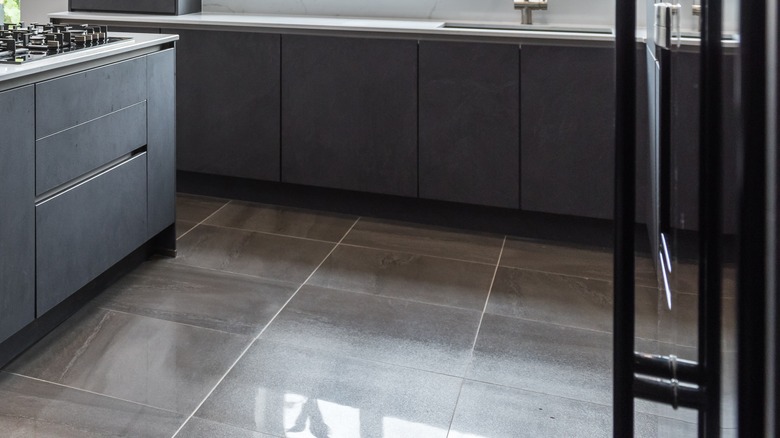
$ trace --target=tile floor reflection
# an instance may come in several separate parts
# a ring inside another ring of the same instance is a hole
[[[177,200],[178,258],[153,258],[125,277],[0,372],[0,436],[81,437],[333,437],[388,438],[611,437],[611,255],[603,250],[528,242],[515,238],[181,194]],[[637,437],[695,437],[695,416],[640,404],[636,418]],[[688,334],[659,332],[657,322],[659,299],[652,288],[643,288],[637,303],[638,333],[644,344],[659,351],[676,341],[692,342]],[[640,284],[651,285],[650,268],[640,259]]]

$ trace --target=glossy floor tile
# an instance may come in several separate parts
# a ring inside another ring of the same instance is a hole
[[[7,437],[95,438],[124,436],[131,437],[170,437],[187,417],[176,413],[58,385],[0,372],[0,436]]]
[[[251,275],[295,283],[302,283],[325,258],[334,247],[333,243],[323,242],[240,230],[200,225],[177,241],[178,255],[174,262],[182,264]]]
[[[486,311],[493,314],[538,321],[579,328],[612,332],[614,302],[613,297],[613,287],[611,282],[543,272],[501,267],[497,272]],[[657,321],[659,295],[656,289],[638,287],[636,291],[636,310],[637,317],[636,336],[652,339],[656,339],[658,330]]]
[[[452,375],[462,376],[468,363],[480,318],[480,312],[323,288],[305,285],[291,301],[263,334],[261,338],[311,348],[329,350],[345,356],[383,362]]]
[[[357,217],[261,204],[233,201],[208,219],[205,224],[298,237],[335,242],[339,241],[353,225],[357,219]]]
[[[177,436],[189,438],[213,438],[217,437],[222,438],[273,438],[282,437],[285,435],[272,435],[253,431],[245,429],[195,417],[191,417],[187,422]]]
[[[612,407],[495,385],[471,381],[466,381],[460,395],[448,438],[475,438],[479,437],[504,438],[525,438],[548,437],[553,438],[586,437],[590,438],[605,437],[612,437]],[[656,417],[644,414],[637,414],[635,422],[636,437],[656,437],[658,427]]]
[[[79,437],[220,437],[233,438],[374,437],[390,438],[611,437],[612,363],[612,256],[611,251],[525,241],[515,238],[388,221],[180,194],[177,198],[178,258],[152,258],[124,277],[0,372],[0,436]],[[650,258],[637,258],[637,348],[642,351],[696,359],[696,265],[675,264],[673,312],[658,291]],[[637,437],[696,437],[696,412],[636,401]],[[726,333],[723,390],[723,436],[733,436],[734,425],[733,270],[725,273],[724,326]]]
[[[250,341],[247,337],[151,318],[89,307],[76,314],[8,366],[7,371],[188,415],[216,383]]]
[[[609,249],[590,249],[527,241],[513,238],[507,238],[500,264],[502,266],[526,269],[586,278],[612,281],[613,254]],[[654,266],[650,259],[642,257],[637,257],[635,265],[637,285],[652,287],[657,285]]]
[[[482,311],[495,270],[495,266],[411,254],[340,245],[317,271],[307,284],[332,288],[406,299],[430,303]]]
[[[253,346],[196,413],[195,417],[278,436],[296,437],[301,436],[357,438],[388,437],[413,437],[446,438],[462,379],[389,365],[346,358],[339,354],[321,352],[279,343],[261,341]]]
[[[108,289],[95,300],[95,304],[104,308],[238,334],[255,336],[271,319],[297,289],[299,285],[260,278],[170,263],[167,259],[155,259],[145,263]]]
[[[217,198],[208,197],[179,193],[176,197],[176,219],[189,222],[199,223],[208,217],[229,202],[229,200]]]
[[[469,379],[558,396],[609,405],[612,395],[612,338],[610,334],[493,315],[485,314],[480,328],[471,369],[467,375]]]
[[[362,218],[346,236],[343,243],[373,248],[404,252],[478,262],[494,265],[497,261],[503,241],[502,236],[477,234],[462,231],[430,227],[406,223],[392,222],[366,218]]]

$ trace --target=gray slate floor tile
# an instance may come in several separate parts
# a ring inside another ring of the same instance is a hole
[[[247,353],[197,412],[196,417],[279,436],[318,436],[371,438],[376,437],[409,437],[444,438],[453,413],[462,379],[388,365],[346,358],[339,354],[326,353],[260,340]]]
[[[266,434],[245,429],[195,417],[192,417],[181,430],[178,436],[189,438],[273,438],[282,437],[283,435],[274,435]]]
[[[233,201],[207,220],[206,224],[298,237],[335,242],[339,241],[356,221],[357,217],[262,204]]]
[[[610,250],[577,248],[559,245],[527,241],[511,237],[507,239],[500,264],[502,266],[554,273],[593,279],[612,281],[613,254]],[[636,257],[636,279],[637,285],[655,287],[657,283],[653,264],[648,258]]]
[[[215,212],[221,207],[228,203],[230,200],[188,194],[178,193],[176,197],[176,219],[191,222],[199,223]]]
[[[145,317],[89,307],[76,314],[6,367],[7,371],[189,415],[207,394],[251,340],[246,337]]]
[[[484,307],[495,268],[488,265],[402,253],[341,245],[330,256],[310,280],[308,284],[332,288],[407,299],[436,304],[472,309],[481,311]]]
[[[487,314],[483,319],[476,345],[472,366],[466,378],[574,399],[604,404],[610,404],[612,397],[612,338],[610,334]]]
[[[468,438],[479,437],[502,438],[558,438],[585,437],[589,438],[612,437],[612,407],[506,387],[470,381],[465,381],[448,438]],[[636,419],[636,437],[655,437],[657,430],[657,418],[644,414],[637,414]]]
[[[125,436],[130,437],[169,438],[185,419],[183,415],[138,404],[10,374],[0,371],[0,435],[5,437],[76,438],[96,438]]]
[[[614,302],[613,297],[613,287],[611,282],[533,271],[501,267],[497,271],[487,308],[488,313],[593,330],[612,332]],[[636,336],[656,340],[658,331],[657,320],[659,301],[659,292],[655,289],[638,287],[636,291],[637,324]]]
[[[263,334],[260,338],[306,347],[333,351],[341,355],[383,362],[452,375],[462,376],[468,363],[480,316],[480,312],[322,288],[307,285],[302,288]]]
[[[104,308],[238,334],[254,336],[265,326],[297,289],[299,285],[260,278],[176,264],[164,259],[155,259],[145,263],[119,281],[95,299],[94,304]]]
[[[177,241],[178,256],[173,262],[182,264],[251,275],[294,283],[302,283],[325,258],[335,245],[331,243],[239,230],[201,225]]]
[[[347,235],[343,243],[379,249],[442,257],[490,264],[495,265],[497,261],[503,241],[502,236],[470,233],[458,230],[438,228],[407,223],[394,222],[362,218]]]

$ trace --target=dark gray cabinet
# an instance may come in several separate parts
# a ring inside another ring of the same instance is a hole
[[[175,106],[176,70],[176,52],[171,49],[147,55],[147,82],[148,96],[147,100],[148,122],[147,126],[148,184],[147,204],[148,210],[147,237],[151,238],[163,230],[175,221],[175,198],[176,186],[175,181],[176,159],[176,110]]]
[[[520,76],[519,69],[520,53],[518,45],[421,41],[419,48],[419,196],[425,198],[511,208],[519,208],[519,156],[520,152],[519,99]]]
[[[41,315],[69,296],[134,250],[146,240],[146,153],[142,153],[122,163],[36,205],[35,209],[37,274],[36,278],[37,300],[37,313]]]
[[[284,35],[282,41],[282,182],[405,196],[417,196],[417,41],[401,40]]]
[[[162,29],[162,33],[176,33],[181,36],[177,46],[176,82],[178,170],[273,181],[279,181],[280,143],[280,97],[279,93],[280,69],[280,36],[271,34],[215,31],[198,31],[178,29]]]
[[[34,87],[28,86],[0,93],[0,130],[3,136],[0,146],[0,219],[0,343],[35,319],[35,213],[34,209],[35,171],[35,140]]]
[[[201,11],[201,0],[69,0],[69,10],[74,11],[88,11],[111,12],[136,13],[146,13],[176,15],[188,14]]]
[[[526,210],[598,218],[611,218],[613,201],[614,149],[614,49],[602,48],[522,45],[521,53],[521,208]]]

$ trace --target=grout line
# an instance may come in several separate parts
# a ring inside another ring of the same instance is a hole
[[[234,201],[232,200],[228,200],[227,202],[216,210],[201,221],[197,223],[197,224],[177,238],[176,239],[177,241],[182,238],[188,234],[198,226],[203,224],[206,221],[215,215],[231,203]]]
[[[497,258],[493,275],[491,281],[477,328],[472,345],[469,358],[463,371],[461,384],[458,395],[448,427],[447,436],[450,435],[455,416],[466,379],[469,368],[473,362],[474,352],[484,317],[487,308],[494,283],[506,243],[507,237],[504,236],[498,258]]]
[[[183,428],[222,382],[249,350],[257,341],[293,299],[302,288],[325,262],[335,250],[341,242],[357,223],[361,219],[358,217],[339,242],[336,243],[330,251],[304,281],[286,301],[257,335],[253,338],[221,377],[185,420],[172,436],[172,438],[176,438]]]
[[[167,409],[147,404],[121,398],[85,389],[71,386],[60,383],[38,378],[0,369],[0,374],[7,374],[22,378],[27,379],[77,391],[111,399],[136,405],[145,407],[156,410],[184,416],[181,413]]]
[[[227,226],[223,225],[211,224],[207,224],[203,223],[202,225],[207,227],[211,227],[230,230],[241,231],[254,233],[274,236],[281,237],[285,237],[322,243],[333,244],[337,242],[331,241],[306,237],[287,234],[276,233],[272,232],[253,229],[234,227]]]
[[[471,260],[462,259],[450,257],[440,256],[406,250],[391,249],[371,246],[362,245],[351,243],[342,243],[342,246],[352,247],[387,252],[404,254],[420,256],[453,261],[477,264],[490,266],[494,266],[494,263]]]

